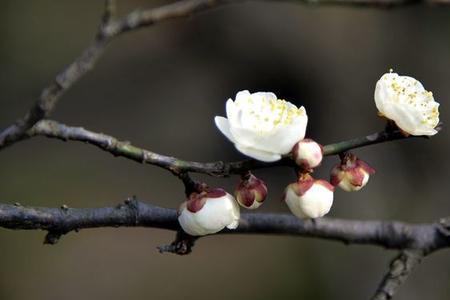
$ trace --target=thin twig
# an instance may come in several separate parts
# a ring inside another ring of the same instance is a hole
[[[99,28],[94,40],[83,52],[81,55],[59,73],[56,77],[48,86],[44,88],[39,98],[23,118],[18,120],[0,132],[0,150],[22,139],[26,132],[39,121],[49,116],[60,99],[63,94],[74,84],[89,71],[92,70],[95,64],[105,51],[106,47],[116,36],[145,26],[149,26],[165,20],[186,16],[198,11],[210,8],[214,5],[226,3],[223,1],[193,0],[181,1],[153,9],[136,11],[129,14],[118,20],[113,20],[115,13],[115,3],[111,0],[106,0],[105,8]]]
[[[110,17],[104,17],[97,34],[94,40],[75,61],[70,64],[61,72],[55,78],[42,92],[38,100],[31,108],[25,116],[9,126],[0,133],[0,150],[5,147],[10,145],[21,139],[28,129],[29,129],[42,119],[48,116],[53,110],[58,101],[67,89],[68,89],[92,68],[104,51],[112,36],[105,34],[106,30]],[[105,16],[109,14],[105,12]]]
[[[394,295],[397,291],[398,287],[404,283],[416,265],[418,265],[421,261],[425,254],[420,250],[404,250],[406,251],[401,251],[399,255],[393,259],[390,265],[389,270],[384,277],[377,290],[371,300],[385,300],[392,299]]]
[[[102,20],[102,24],[110,24],[115,16],[116,16],[116,1],[114,0],[106,0],[105,3],[104,14]]]
[[[417,5],[421,4],[430,5],[448,5],[450,0],[299,0],[302,2],[309,4],[324,5],[347,6],[361,6],[377,8],[390,8],[401,7],[411,5]]]

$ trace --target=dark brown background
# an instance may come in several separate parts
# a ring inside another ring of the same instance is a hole
[[[243,158],[213,125],[213,116],[224,115],[224,102],[239,90],[272,91],[281,97],[306,107],[310,119],[307,135],[324,144],[374,132],[384,127],[377,117],[373,97],[375,81],[391,67],[397,72],[417,77],[441,104],[441,121],[447,123],[450,67],[450,21],[448,8],[412,7],[393,10],[308,6],[276,1],[271,2],[253,2],[225,7],[187,19],[172,21],[125,35],[114,41],[95,69],[74,86],[62,99],[52,117],[63,122],[110,134],[157,152],[198,161],[232,160]],[[378,283],[394,253],[371,246],[346,246],[333,242],[305,238],[254,236],[220,236],[201,239],[190,256],[160,255],[154,247],[172,241],[173,233],[149,229],[97,229],[68,234],[55,246],[42,246],[44,232],[11,231],[2,229],[0,233],[0,299],[176,299],[275,299],[367,299]],[[183,185],[166,171],[112,156],[88,145],[37,138],[16,145],[0,152],[0,201],[8,203],[20,202],[26,205],[86,207],[113,205],[134,194],[157,205],[176,208],[183,199]],[[102,11],[103,1],[11,1],[0,3],[0,124],[2,128],[24,113],[55,74],[76,57],[93,37]],[[355,151],[379,171],[364,190],[353,194],[337,191],[331,217],[356,219],[395,219],[413,222],[428,222],[450,214],[449,186],[449,130],[445,129],[430,140],[417,139],[375,146]],[[450,299],[450,255],[443,251],[425,259],[401,289],[396,300]],[[289,169],[277,168],[256,173],[269,183],[270,199],[259,211],[288,212],[279,200],[283,187],[294,179]],[[121,1],[120,12],[157,5],[156,1]],[[211,184],[233,189],[237,179],[221,180],[198,176]],[[325,178],[337,158],[327,158],[318,174]]]

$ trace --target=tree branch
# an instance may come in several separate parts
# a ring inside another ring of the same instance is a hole
[[[450,247],[450,235],[445,233],[448,229],[444,223],[416,224],[411,224],[399,222],[363,221],[326,218],[302,221],[291,215],[276,214],[252,213],[250,214],[242,214],[239,226],[236,230],[224,230],[220,233],[233,234],[278,234],[319,238],[344,242],[346,244],[368,244],[381,246],[390,249],[413,249],[420,250],[427,254],[438,249]],[[69,208],[65,206],[59,208],[25,207],[18,204],[14,205],[0,204],[0,227],[12,229],[39,229],[48,231],[51,239],[47,237],[46,242],[55,243],[61,235],[82,229],[104,227],[147,227],[165,229],[176,231],[180,230],[176,210],[155,206],[132,198],[115,207],[93,208]]]
[[[174,157],[158,154],[132,145],[127,141],[121,141],[111,136],[105,134],[93,132],[80,127],[72,127],[50,120],[43,120],[38,123],[27,133],[26,137],[43,136],[54,138],[65,141],[69,140],[85,142],[98,147],[103,150],[109,152],[115,156],[121,156],[139,162],[158,166],[175,173],[190,172],[202,173],[220,177],[236,174],[240,174],[244,171],[278,166],[294,166],[293,161],[288,157],[273,163],[267,163],[251,159],[227,163],[220,161],[203,163],[190,161],[185,161]],[[356,148],[389,141],[404,139],[406,137],[399,130],[388,132],[383,131],[366,136],[324,146],[324,155],[330,156]]]
[[[121,34],[168,20],[185,17],[226,4],[243,2],[246,0],[184,0],[152,9],[136,11],[116,20],[115,0],[106,0],[102,20],[94,40],[77,59],[60,72],[53,81],[44,88],[38,100],[23,117],[0,132],[0,150],[7,146],[24,139],[41,135],[62,140],[82,141],[96,146],[117,156],[121,156],[142,163],[152,164],[167,169],[183,181],[187,195],[198,185],[190,178],[188,172],[202,173],[220,177],[243,173],[248,170],[278,166],[294,166],[292,161],[288,156],[275,163],[265,163],[250,159],[241,161],[225,163],[221,161],[204,163],[181,160],[177,158],[159,154],[137,147],[108,135],[89,131],[81,127],[70,127],[53,121],[43,120],[49,116],[64,92],[90,71],[113,39]],[[424,256],[439,249],[450,247],[450,218],[445,218],[436,223],[424,224],[410,224],[399,222],[365,221],[355,221],[327,218],[302,221],[290,215],[256,214],[242,214],[239,227],[235,230],[225,230],[220,233],[237,234],[281,234],[320,238],[339,241],[349,244],[370,244],[403,251],[392,263],[389,272],[384,278],[373,299],[390,299],[412,270]],[[16,205],[0,204],[0,227],[15,229],[40,229],[48,231],[44,243],[55,244],[63,234],[82,229],[102,227],[139,226],[165,229],[177,231],[177,238],[171,245],[160,247],[160,251],[181,254],[188,254],[198,238],[190,236],[183,232],[179,226],[175,210],[153,206],[132,198],[115,207],[74,209],[66,206],[59,208],[27,207]],[[324,155],[334,155],[359,147],[405,138],[401,132],[387,130],[367,136],[324,146]],[[296,2],[308,4],[391,7],[413,4],[450,4],[450,0],[297,0]]]
[[[37,102],[33,105],[25,116],[9,126],[0,133],[0,150],[5,147],[10,145],[21,139],[27,131],[39,121],[49,115],[52,111],[60,98],[64,93],[68,89],[93,67],[96,62],[103,53],[112,36],[109,36],[105,31],[108,26],[110,18],[108,17],[109,13],[107,9],[99,30],[94,40],[75,61],[70,64],[61,72],[55,78],[42,92]]]
[[[392,299],[397,290],[400,285],[404,283],[416,265],[418,265],[421,261],[425,254],[420,250],[407,250],[400,252],[400,254],[392,260],[388,273],[384,277],[377,290],[371,300],[385,300]]]
[[[119,35],[145,26],[149,26],[165,20],[186,16],[198,11],[207,9],[215,5],[225,3],[224,1],[191,0],[181,1],[168,5],[153,9],[133,12],[116,21],[113,20],[115,12],[115,2],[112,0],[106,0],[105,9],[98,31],[93,42],[84,50],[82,54],[58,74],[54,80],[46,87],[43,90],[39,98],[23,118],[18,120],[0,132],[0,150],[22,139],[28,130],[32,127],[39,121],[49,116],[52,111],[63,94],[68,89],[89,71],[92,70],[95,64],[105,51],[106,47],[112,39]]]
[[[334,5],[357,6],[363,6],[383,8],[404,7],[402,6],[423,4],[428,5],[448,5],[450,0],[302,0],[300,1],[308,4],[329,5]]]
[[[0,132],[0,150],[14,143],[22,138],[28,129],[35,125],[39,121],[48,117],[63,94],[69,88],[90,70],[92,69],[97,61],[103,53],[106,47],[113,38],[123,33],[168,20],[184,17],[222,5],[232,3],[244,2],[246,0],[186,0],[152,9],[135,11],[116,21],[112,18],[115,13],[115,4],[113,0],[106,0],[105,11],[98,31],[94,40],[91,45],[86,48],[80,56],[60,73],[56,77],[42,92],[39,98],[23,118],[18,120]],[[385,6],[398,6],[421,3],[430,4],[449,4],[450,0],[302,0],[301,2],[308,4],[363,5],[387,7]]]

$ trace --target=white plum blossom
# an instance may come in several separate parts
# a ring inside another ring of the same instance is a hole
[[[270,162],[280,160],[282,156],[290,152],[295,144],[304,138],[308,119],[304,106],[297,108],[294,104],[277,98],[275,94],[267,92],[250,93],[248,90],[237,92],[235,100],[229,99],[226,103],[226,110],[227,118],[216,116],[215,123],[218,128],[235,146],[237,150],[246,155],[261,161]]]
[[[303,174],[298,181],[287,186],[284,196],[284,200],[293,214],[300,219],[321,217],[327,214],[332,207],[334,194],[334,187],[327,181],[319,179],[317,180],[313,178],[308,174]]]
[[[226,227],[230,229],[234,229],[238,227],[239,223],[240,213],[239,206],[232,195],[228,194],[222,189],[217,188],[199,193],[192,193],[187,201],[182,203],[178,211],[178,220],[183,230],[187,233],[193,236],[199,236],[216,233],[220,231]]]
[[[400,76],[396,73],[389,72],[383,75],[377,82],[374,95],[376,107],[381,115],[393,121],[405,133],[417,136],[424,135],[433,135],[437,133],[436,127],[439,122],[439,103],[435,102],[432,92],[426,90],[418,80],[408,76]]]
[[[292,156],[297,165],[301,167],[306,170],[315,168],[320,165],[323,157],[323,150],[321,145],[311,139],[303,139],[297,143],[294,147],[292,151]]]

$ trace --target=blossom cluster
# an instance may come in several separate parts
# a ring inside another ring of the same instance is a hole
[[[351,152],[340,153],[341,161],[330,171],[330,180],[317,179],[312,176],[314,169],[320,166],[323,158],[323,147],[315,141],[305,137],[308,120],[306,110],[303,106],[299,107],[283,99],[278,99],[274,93],[266,92],[251,93],[247,90],[238,92],[234,100],[230,99],[226,102],[226,117],[215,116],[215,123],[218,128],[234,145],[237,150],[247,156],[268,163],[274,162],[283,158],[292,160],[296,164],[297,179],[285,188],[283,199],[290,211],[299,219],[312,219],[322,217],[332,208],[335,186],[347,192],[357,191],[364,187],[375,170]],[[199,236],[219,232],[225,228],[234,229],[238,227],[240,214],[239,205],[247,209],[256,209],[262,205],[268,194],[267,185],[249,171],[242,175],[233,195],[219,188],[208,188],[205,184],[203,190],[193,192],[179,208],[179,222],[184,231],[193,236]],[[437,133],[436,127],[439,122],[439,103],[435,102],[432,93],[426,90],[420,82],[411,77],[399,75],[391,71],[382,76],[376,84],[374,96],[376,106],[380,115],[406,135],[433,135]]]

